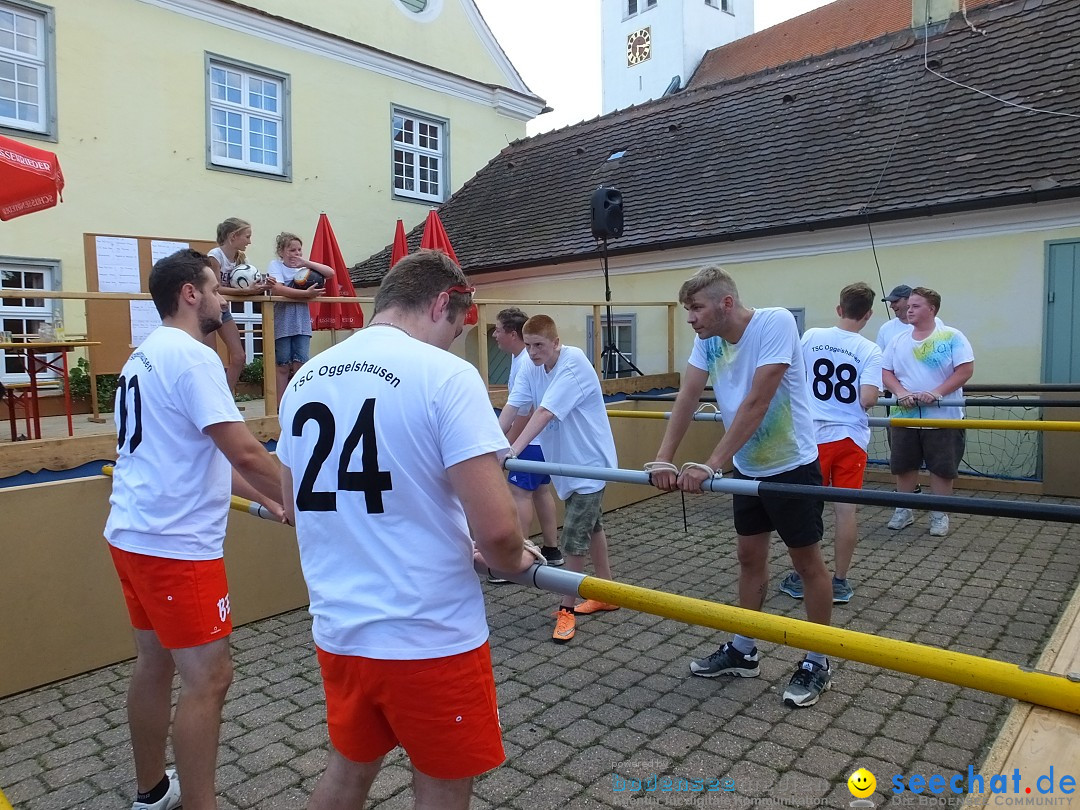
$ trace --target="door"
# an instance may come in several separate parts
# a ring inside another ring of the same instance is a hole
[[[1080,348],[1077,344],[1080,334],[1076,321],[1080,314],[1080,241],[1049,243],[1047,255],[1047,290],[1046,323],[1044,346],[1043,383],[1080,383]]]

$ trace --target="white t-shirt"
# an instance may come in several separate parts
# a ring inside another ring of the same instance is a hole
[[[530,364],[522,367],[507,403],[515,407],[543,407],[555,416],[540,434],[539,441],[546,460],[552,463],[611,469],[617,467],[616,449],[598,378],[595,371],[583,352],[576,347],[563,345],[553,369],[548,373],[543,364]],[[606,482],[594,479],[552,475],[552,482],[560,499],[565,500],[573,493],[593,493],[604,489]]]
[[[221,247],[219,246],[211,249],[207,255],[213,258],[218,262],[219,266],[220,283],[224,286],[233,286],[231,280],[232,274],[238,263],[239,262],[229,260],[225,255]]]
[[[204,560],[221,558],[231,494],[231,469],[228,461],[204,430],[210,425],[243,420],[229,390],[221,360],[212,350],[180,329],[162,325],[152,332],[123,366],[114,411],[119,440],[105,537],[111,545],[126,551],[171,559]]]
[[[849,438],[865,450],[871,437],[867,414],[861,405],[860,386],[872,385],[880,391],[882,387],[881,369],[882,353],[876,344],[856,333],[836,327],[808,329],[804,334],[801,341],[807,380],[810,394],[809,401],[814,422],[817,444],[823,444]]]
[[[508,383],[508,395],[513,389],[516,381],[522,369],[526,367],[530,367],[534,365],[528,355],[527,350],[523,348],[520,352],[512,357]],[[518,416],[525,416],[531,413],[532,409],[531,404],[518,408]],[[539,435],[531,441],[529,446],[540,446]]]
[[[760,426],[734,456],[734,464],[743,475],[760,478],[782,473],[816,460],[817,451],[797,327],[793,314],[782,308],[756,309],[739,343],[732,344],[717,336],[703,340],[695,336],[689,363],[711,374],[718,407],[727,430],[750,389],[758,367],[774,364],[788,365]]]
[[[463,508],[445,470],[474,457],[509,449],[476,368],[452,354],[411,338],[393,327],[371,325],[304,364],[286,388],[280,407],[281,433],[277,449],[281,462],[291,470],[301,564],[309,591],[314,640],[321,649],[337,654],[399,660],[443,657],[473,650],[485,642],[488,634],[482,591],[472,566],[472,543]]]
[[[904,388],[912,393],[933,390],[952,375],[957,366],[974,361],[973,350],[968,340],[960,331],[948,326],[937,327],[926,339],[917,342],[910,333],[900,335],[891,342],[884,353],[883,368],[892,371]],[[889,416],[896,418],[964,419],[964,410],[963,406],[945,406],[920,404],[909,409],[896,405]],[[948,395],[951,400],[963,398],[962,388]]]
[[[891,341],[901,334],[905,333],[910,334],[913,329],[912,325],[902,321],[898,318],[894,317],[888,320],[880,326],[875,342],[883,353]],[[939,318],[935,318],[935,323],[938,328],[942,327],[943,323]]]

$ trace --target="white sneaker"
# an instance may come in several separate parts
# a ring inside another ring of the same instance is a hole
[[[158,802],[149,803],[137,801],[133,803],[132,810],[174,810],[182,805],[180,783],[175,769],[168,769],[165,774],[169,781],[169,788],[165,795]]]
[[[929,535],[937,537],[943,537],[947,536],[949,529],[949,518],[947,514],[939,512],[932,512],[930,518],[930,526]]]
[[[907,508],[897,508],[894,512],[894,514],[888,523],[887,528],[893,530],[900,530],[914,523],[914,518],[912,510]]]

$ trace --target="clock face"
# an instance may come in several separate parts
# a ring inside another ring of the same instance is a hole
[[[651,27],[645,27],[628,35],[627,40],[627,66],[633,66],[639,64],[649,59],[651,55]]]

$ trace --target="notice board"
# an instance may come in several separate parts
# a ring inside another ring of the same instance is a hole
[[[208,240],[84,233],[84,252],[87,292],[148,293],[149,274],[155,261],[180,249],[190,247],[205,254],[217,244]],[[118,374],[136,345],[158,319],[151,300],[137,301],[92,298],[86,300],[87,340],[100,342],[97,346],[89,347],[89,361],[94,374]]]

